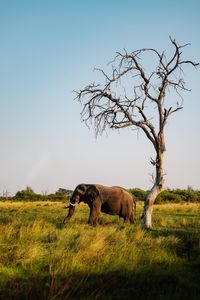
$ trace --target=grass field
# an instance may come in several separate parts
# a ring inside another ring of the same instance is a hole
[[[141,230],[139,224],[139,218],[142,208],[142,204],[138,204],[137,213],[137,224],[133,226],[128,224],[124,225],[118,217],[101,214],[100,225],[93,227],[86,225],[89,211],[86,205],[80,205],[69,223],[63,226],[62,221],[66,213],[63,203],[55,202],[0,202],[0,299],[47,299],[51,300],[66,299],[144,299],[149,300],[154,299],[200,299],[200,204],[169,204],[155,205],[153,218],[154,224],[154,229],[147,232]]]

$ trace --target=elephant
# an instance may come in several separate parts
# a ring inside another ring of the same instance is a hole
[[[124,219],[124,223],[130,221],[131,225],[135,223],[136,207],[136,203],[131,194],[125,189],[121,187],[115,186],[109,187],[97,184],[79,184],[75,189],[71,196],[69,205],[65,208],[69,208],[68,215],[64,218],[63,223],[65,223],[71,218],[74,213],[76,204],[82,202],[87,203],[90,209],[90,213],[88,221],[88,224],[92,225],[96,225],[98,221],[99,214],[101,212],[112,215],[117,215]]]

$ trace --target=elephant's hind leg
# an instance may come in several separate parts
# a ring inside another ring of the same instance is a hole
[[[128,215],[124,215],[123,218],[124,219],[124,223],[128,223],[129,219],[129,216]]]
[[[131,215],[129,219],[130,223],[133,224],[135,223],[135,219],[133,213],[131,213]]]

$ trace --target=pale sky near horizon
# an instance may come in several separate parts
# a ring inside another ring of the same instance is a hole
[[[0,0],[0,115],[0,196],[6,189],[13,194],[29,185],[37,192],[54,192],[60,187],[72,189],[81,182],[101,183],[107,185],[120,185],[128,188],[135,187],[146,189],[151,187],[151,178],[152,168],[149,157],[154,156],[152,146],[141,133],[138,137],[136,131],[124,130],[119,133],[111,131],[96,140],[93,129],[89,130],[80,120],[81,105],[73,100],[74,96],[73,90],[79,90],[96,79],[94,67],[107,68],[107,63],[112,60],[116,52],[125,49],[132,51],[139,48],[149,47],[167,51],[170,46],[169,35],[175,38],[179,44],[192,43],[185,50],[185,57],[200,63],[200,1],[196,0],[187,1],[183,0],[171,1],[145,0],[139,1],[123,0],[64,0],[32,0],[26,1]],[[166,131],[165,186],[172,188],[185,188],[189,185],[196,189],[200,189],[200,141],[199,137],[200,123],[200,102],[198,89],[200,84],[200,69],[186,67],[185,78],[188,87],[193,90],[189,93],[184,93],[184,109],[172,117],[167,124]]]

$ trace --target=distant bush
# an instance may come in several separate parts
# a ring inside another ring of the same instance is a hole
[[[144,201],[145,197],[147,192],[139,188],[131,188],[133,189],[129,189],[129,192],[135,197],[136,201]]]
[[[13,197],[9,196],[10,197],[0,196],[0,202],[11,201],[12,201]]]
[[[178,190],[173,190],[172,192],[178,195],[182,198],[183,201],[192,202],[200,202],[200,191],[195,191],[190,189],[188,190],[184,190],[176,189]]]
[[[178,189],[174,190],[167,190],[162,192],[157,198],[155,202],[155,204],[157,204],[169,202],[177,203],[186,202],[200,202],[200,191],[195,191],[190,189],[188,190],[183,190]],[[135,197],[136,201],[144,201],[146,194],[149,191],[145,191],[139,188],[131,188],[133,189],[129,189],[129,190],[134,197]]]
[[[156,204],[165,203],[163,202],[168,202],[179,203],[184,201],[182,197],[181,196],[177,194],[172,191],[167,191],[169,190],[165,191],[164,191],[160,194],[158,196],[155,201]]]
[[[39,197],[40,199],[41,195],[35,193],[31,190],[25,189],[27,190],[24,190],[18,191],[14,197],[15,199],[22,200],[32,200],[30,201],[38,200]]]
[[[15,196],[11,198],[11,200],[16,201],[66,201],[69,197],[64,194],[58,193],[53,194],[45,195],[38,194],[33,192],[33,190],[27,189],[19,191],[18,191]]]
[[[73,191],[71,190],[66,189],[62,188],[59,188],[56,192],[55,194],[58,195],[70,196],[71,195]]]
[[[46,200],[53,201],[65,201],[69,199],[69,195],[57,194],[56,192],[55,194],[51,194],[44,196],[48,199]]]

